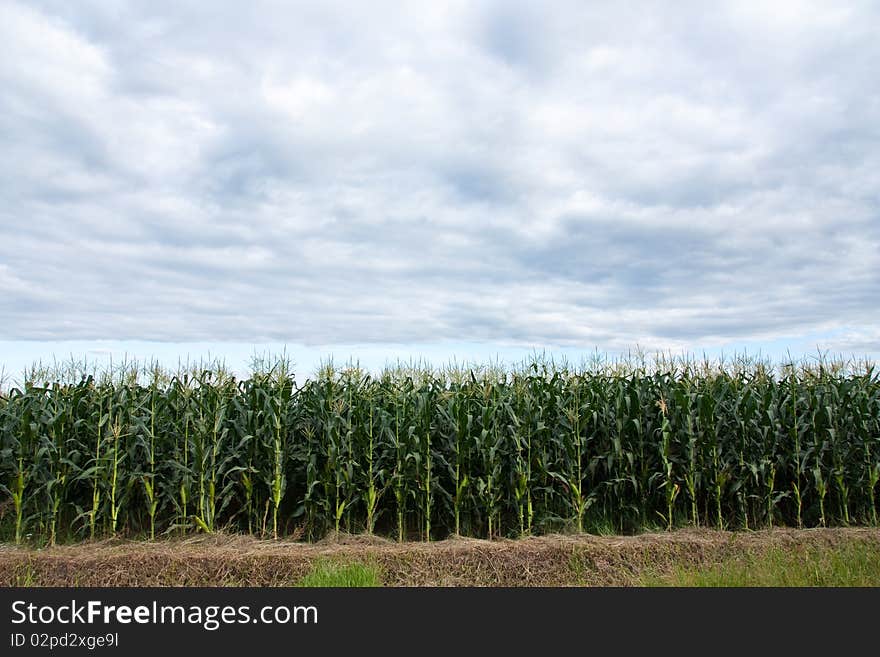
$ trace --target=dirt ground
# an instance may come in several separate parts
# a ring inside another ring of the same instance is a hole
[[[794,550],[839,545],[848,541],[865,541],[880,548],[880,528],[839,528],[800,530],[784,529],[750,532],[727,532],[699,529],[629,536],[557,535],[498,541],[457,538],[429,543],[397,543],[371,536],[335,535],[313,544],[260,540],[244,536],[212,535],[148,542],[106,541],[39,549],[0,545],[0,586],[287,586],[296,584],[318,561],[358,562],[376,565],[386,586],[636,586],[645,573],[661,573],[673,568],[708,565],[732,557],[759,553],[772,547]]]

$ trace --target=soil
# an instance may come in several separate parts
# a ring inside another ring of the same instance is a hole
[[[626,536],[559,535],[490,541],[457,537],[430,543],[397,543],[374,536],[334,534],[317,543],[261,540],[239,535],[201,535],[188,538],[150,541],[113,540],[37,549],[0,544],[0,586],[293,586],[321,560],[368,563],[376,566],[386,586],[638,586],[644,574],[669,572],[673,568],[706,566],[733,557],[760,553],[772,547],[795,550],[836,546],[849,541],[864,541],[880,548],[880,528],[831,528],[802,530],[782,529],[748,532],[728,532],[705,529],[694,529]]]

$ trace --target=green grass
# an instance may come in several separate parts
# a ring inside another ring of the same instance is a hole
[[[311,572],[301,579],[298,586],[303,587],[381,587],[381,581],[378,569],[372,565],[360,563],[338,563],[330,561],[321,561],[315,565]]]
[[[699,569],[678,567],[672,573],[652,574],[642,579],[642,584],[647,586],[715,587],[880,587],[880,550],[872,543],[854,542],[842,546],[823,548],[814,547],[791,550],[773,548],[765,552],[734,558]]]
[[[14,577],[14,586],[25,587],[30,587],[35,585],[35,573],[32,565],[27,564],[20,573],[16,573]]]

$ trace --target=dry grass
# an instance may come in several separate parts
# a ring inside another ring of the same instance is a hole
[[[800,530],[785,529],[751,532],[724,532],[702,529],[628,536],[559,535],[496,541],[456,538],[430,543],[396,543],[374,536],[335,534],[314,545],[284,540],[270,541],[239,535],[201,535],[183,539],[136,542],[109,540],[35,550],[0,545],[0,586],[288,586],[297,584],[318,562],[369,563],[377,568],[386,586],[638,586],[646,575],[656,576],[690,567],[707,567],[731,558],[759,556],[769,550],[821,549],[859,542],[880,548],[880,528],[839,528]]]

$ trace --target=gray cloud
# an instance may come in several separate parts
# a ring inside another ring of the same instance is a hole
[[[880,289],[880,90],[872,65],[879,57],[880,12],[869,3],[724,3],[709,11],[700,3],[634,3],[600,11],[581,3],[440,3],[435,7],[378,3],[217,5],[208,12],[190,3],[79,3],[5,2],[0,20],[0,339],[296,342],[306,344],[469,342],[623,348],[633,345],[674,348],[824,335],[841,348],[876,351]]]

